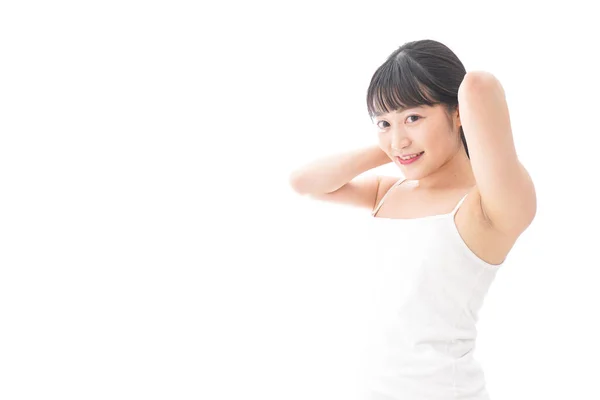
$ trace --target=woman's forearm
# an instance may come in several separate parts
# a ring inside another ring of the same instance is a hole
[[[338,189],[356,177],[364,172],[374,168],[391,162],[389,156],[377,145],[367,147],[341,153],[318,159],[301,168],[294,171],[290,176],[290,183],[297,192],[307,194],[313,194],[330,193]]]

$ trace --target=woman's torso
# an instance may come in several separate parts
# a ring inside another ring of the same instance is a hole
[[[476,256],[491,264],[499,264],[503,262],[518,237],[509,236],[498,231],[492,227],[483,214],[480,202],[481,198],[477,186],[469,187],[460,187],[441,191],[415,190],[406,180],[393,177],[383,177],[381,184],[381,189],[385,197],[380,197],[379,203],[384,200],[379,209],[374,215],[378,218],[401,219],[412,219],[439,215],[448,213],[461,197],[467,194],[466,198],[456,213],[454,220],[458,231],[466,244]]]
[[[476,187],[458,188],[445,191],[418,191],[398,180],[387,179],[382,182],[380,201],[372,214],[377,220],[378,253],[374,259],[377,264],[373,271],[378,275],[375,298],[372,358],[368,360],[369,394],[364,398],[372,400],[377,396],[408,399],[487,399],[483,372],[474,356],[478,313],[498,266],[502,264],[510,248],[498,246],[498,241],[478,208],[479,198]]]

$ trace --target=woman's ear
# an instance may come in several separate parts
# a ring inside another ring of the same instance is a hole
[[[459,105],[458,106],[457,104],[455,113],[454,115],[457,126],[458,127],[460,127],[462,124],[460,120],[460,116]]]

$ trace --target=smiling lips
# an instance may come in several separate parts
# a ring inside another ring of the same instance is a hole
[[[399,157],[405,160],[407,160],[415,156],[419,155],[424,152],[419,152],[421,153],[415,153],[407,155],[400,155]]]
[[[416,161],[416,160],[420,159],[421,155],[425,152],[421,152],[416,154],[408,156],[408,158],[401,158],[406,156],[397,157],[398,161],[403,165],[409,164]]]

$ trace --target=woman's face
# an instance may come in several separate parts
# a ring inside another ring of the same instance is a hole
[[[419,180],[435,171],[451,159],[462,147],[459,130],[460,122],[458,109],[452,115],[452,121],[450,121],[444,104],[437,104],[433,106],[425,105],[396,111],[378,116],[373,119],[378,134],[379,144],[382,149],[402,171],[406,178],[412,180]],[[398,158],[402,155],[417,154],[423,152],[415,161],[403,165]]]

